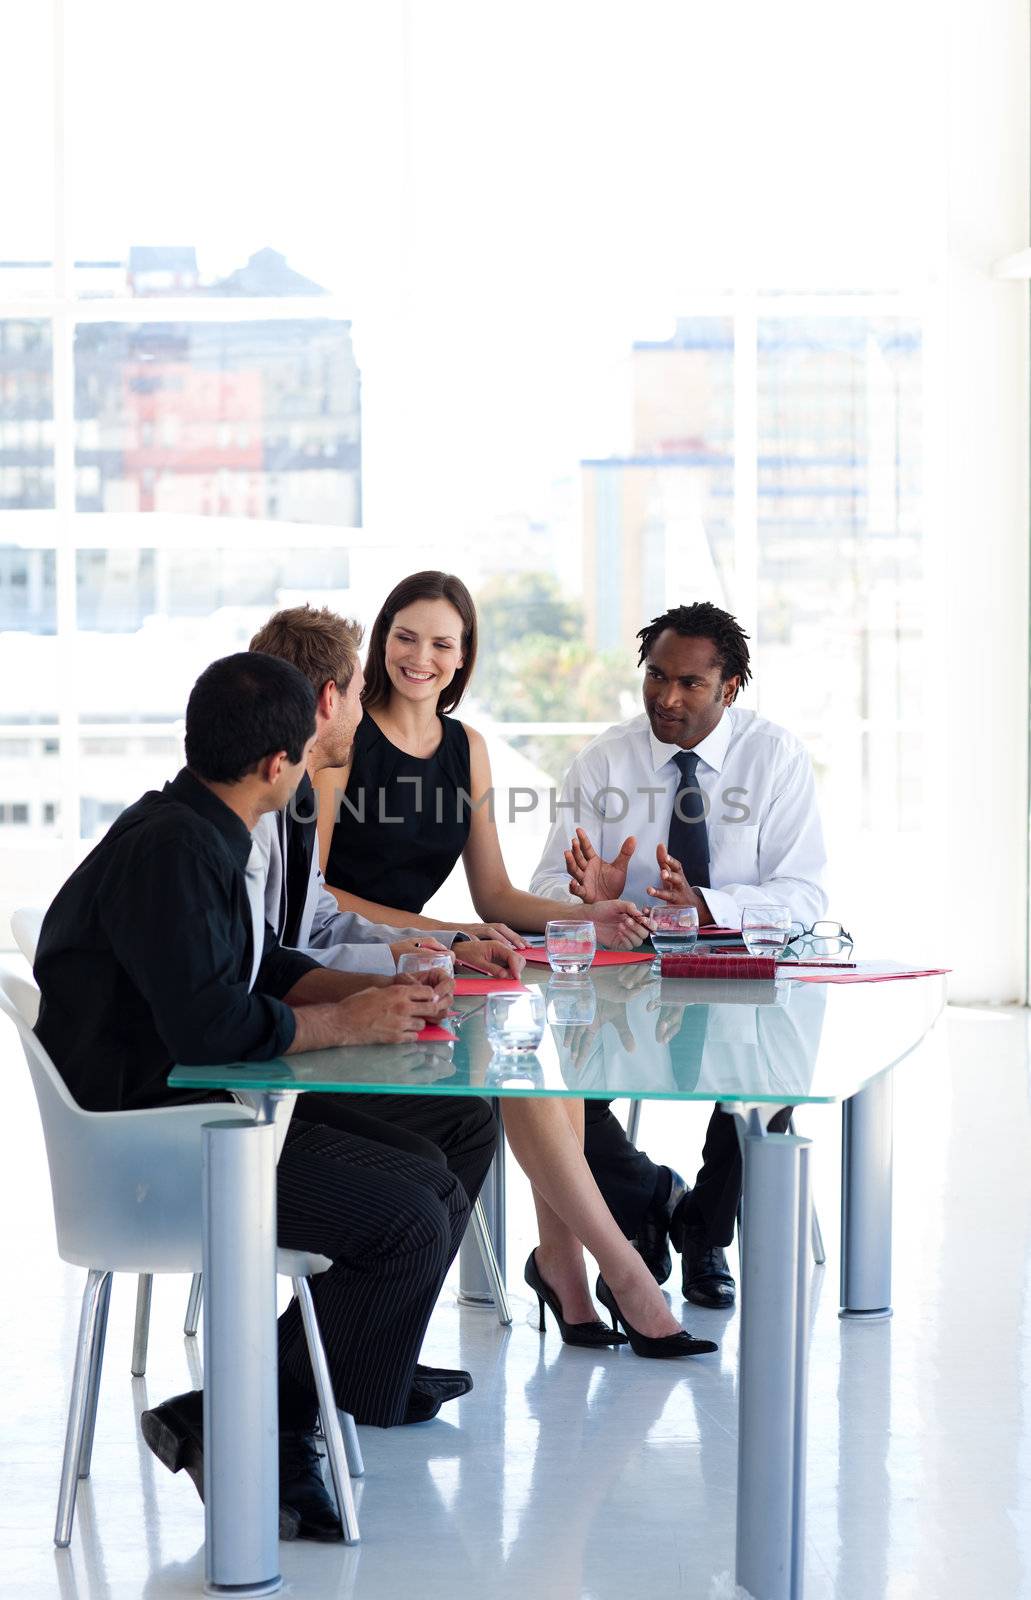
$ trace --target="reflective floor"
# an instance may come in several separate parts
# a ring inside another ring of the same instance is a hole
[[[809,1110],[798,1128],[816,1140],[815,1192],[828,1250],[827,1268],[815,1271],[810,1393],[807,1600],[937,1600],[941,1597],[1031,1597],[1031,1351],[1028,1270],[1031,1183],[1027,1013],[954,1011],[923,1055],[899,1070],[896,1087],[895,1320],[866,1327],[837,1321],[838,1113]],[[490,1311],[459,1309],[449,1284],[430,1328],[426,1360],[471,1369],[477,1389],[431,1424],[388,1432],[361,1429],[368,1474],[357,1490],[364,1542],[358,1550],[299,1544],[280,1546],[287,1591],[299,1597],[488,1597],[510,1600],[628,1600],[678,1593],[707,1600],[733,1595],[737,1317],[689,1308],[686,1325],[720,1339],[720,1356],[667,1365],[639,1360],[626,1350],[601,1354],[563,1348],[553,1328],[542,1338],[532,1326],[520,1268],[533,1238],[527,1192],[517,1171],[510,1172],[508,1267],[516,1323],[502,1332]],[[56,1262],[39,1125],[12,1029],[0,1031],[8,1123],[0,1179],[7,1284],[0,1313],[0,1595],[98,1600],[199,1594],[202,1575],[203,1510],[185,1474],[172,1478],[139,1442],[135,1413],[196,1381],[197,1353],[180,1333],[188,1280],[161,1279],[155,1288],[148,1378],[129,1379],[134,1282],[116,1279],[91,1481],[81,1488],[71,1550],[54,1552],[51,1535],[82,1274]],[[644,1111],[641,1139],[652,1154],[691,1172],[705,1120],[704,1109]]]

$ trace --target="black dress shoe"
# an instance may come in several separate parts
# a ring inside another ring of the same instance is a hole
[[[428,1421],[437,1415],[443,1403],[469,1393],[473,1387],[473,1380],[470,1374],[462,1369],[447,1369],[418,1366],[409,1395],[404,1420],[405,1424]]]
[[[280,1431],[279,1443],[280,1497],[282,1507],[293,1513],[298,1520],[295,1537],[333,1543],[343,1538],[343,1531],[334,1502],[326,1488],[313,1432],[287,1429]]]
[[[687,1223],[678,1228],[674,1222],[674,1230],[682,1256],[682,1290],[684,1298],[698,1305],[719,1310],[729,1310],[735,1306],[736,1288],[734,1279],[729,1271],[723,1247],[708,1244],[704,1223]]]
[[[455,1394],[464,1394],[470,1392],[474,1386],[471,1374],[464,1369],[450,1369],[424,1365],[420,1363],[415,1366],[415,1379],[441,1380],[441,1382],[458,1384],[462,1386],[455,1390]]]
[[[665,1200],[653,1200],[639,1227],[634,1244],[658,1283],[663,1284],[671,1274],[672,1263],[668,1245],[671,1222],[675,1211],[690,1191],[682,1178],[674,1169],[664,1168],[669,1178],[669,1189]]]
[[[190,1391],[140,1414],[141,1431],[145,1441],[160,1461],[174,1474],[185,1468],[203,1502],[203,1408],[201,1391]],[[279,1538],[285,1540],[298,1538],[299,1514],[281,1502],[279,1510]]]

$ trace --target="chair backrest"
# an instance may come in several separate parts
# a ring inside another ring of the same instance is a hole
[[[77,1104],[33,1030],[41,997],[34,983],[13,974],[0,972],[0,1008],[17,1027],[32,1080],[43,1126],[51,1181],[58,1249],[62,1259],[81,1266],[135,1272],[195,1272],[201,1267],[201,1126],[214,1120],[247,1118],[248,1112],[235,1105],[212,1104],[105,1113],[88,1112]]]
[[[40,933],[45,913],[42,909],[31,907],[22,907],[15,910],[11,917],[11,929],[18,947],[31,966],[34,962]]]

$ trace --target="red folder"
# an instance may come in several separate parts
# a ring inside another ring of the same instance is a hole
[[[905,979],[913,979],[927,976],[946,975],[952,969],[935,969],[903,970],[892,972],[835,972],[831,971],[794,973],[781,966],[782,975],[791,977],[793,981],[846,984],[884,982]]]
[[[494,992],[529,992],[526,986],[517,979],[488,977],[465,977],[454,979],[454,996],[464,996],[483,995]]]
[[[603,966],[631,964],[641,962],[651,962],[655,955],[649,951],[618,951],[602,950],[596,951],[591,966]],[[550,965],[546,951],[538,949],[530,949],[521,952],[529,963]]]
[[[417,1042],[424,1043],[440,1041],[457,1041],[457,1035],[438,1025],[426,1024],[417,1036]]]

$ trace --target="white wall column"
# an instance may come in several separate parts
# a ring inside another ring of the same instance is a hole
[[[1029,15],[1026,7],[999,0],[974,8],[954,0],[948,10],[947,91],[948,187],[942,391],[941,545],[937,559],[944,559],[944,676],[928,688],[927,703],[945,744],[947,853],[940,867],[946,890],[948,955],[955,972],[951,997],[958,1001],[1001,1003],[1026,999],[1028,876],[1028,626],[1029,446],[1028,285],[998,277],[996,264],[1029,242]]]

